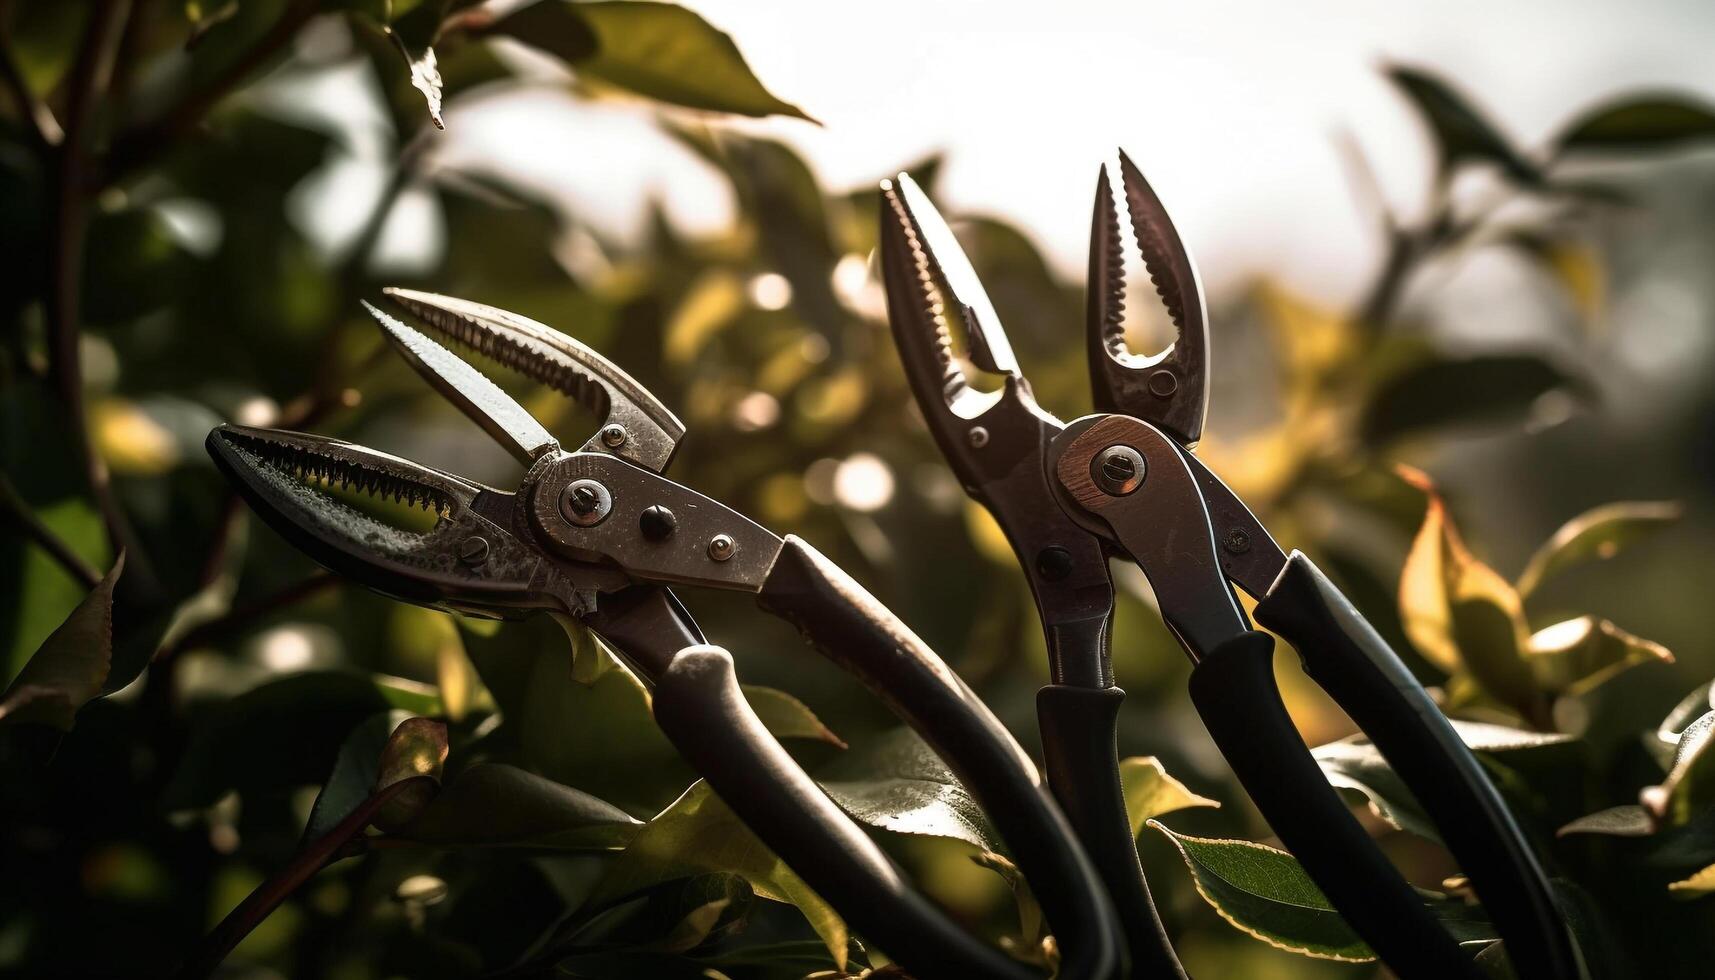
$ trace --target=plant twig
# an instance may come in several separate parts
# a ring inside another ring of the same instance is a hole
[[[209,83],[192,92],[157,120],[123,135],[115,141],[104,175],[105,182],[111,183],[152,162],[162,153],[177,143],[182,136],[197,126],[211,110],[295,38],[299,31],[318,11],[318,4],[311,0],[293,0],[272,27],[248,50],[239,56]]]
[[[59,146],[54,174],[54,194],[45,307],[47,323],[50,375],[68,418],[74,448],[82,458],[89,489],[103,518],[113,549],[132,552],[136,564],[147,570],[141,549],[135,548],[130,529],[114,495],[105,463],[94,449],[87,426],[79,348],[79,305],[88,198],[83,184],[89,149],[88,123],[108,79],[115,43],[129,5],[127,0],[101,0],[93,12],[72,71],[65,116],[64,137]]]
[[[0,506],[33,541],[87,589],[92,589],[101,581],[101,574],[40,520],[4,474],[0,474]]]
[[[34,137],[42,148],[56,147],[63,141],[65,134],[59,122],[45,102],[32,90],[13,56],[10,33],[7,27],[11,4],[8,0],[0,0],[0,82],[9,92],[21,114],[29,119]]]
[[[238,631],[274,613],[310,598],[336,585],[339,579],[328,571],[317,571],[304,579],[268,595],[264,596],[186,631],[180,638],[156,651],[151,663],[159,663],[172,657],[185,650],[196,648]]]
[[[303,847],[288,865],[258,887],[209,934],[178,974],[181,980],[210,976],[230,952],[273,911],[325,866],[338,857],[347,844],[361,835],[379,810],[401,792],[434,781],[430,776],[415,776],[391,784],[375,792],[329,832]]]

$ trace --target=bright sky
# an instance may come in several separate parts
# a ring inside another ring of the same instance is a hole
[[[941,190],[952,209],[997,213],[1026,225],[1067,272],[1082,270],[1095,168],[1117,146],[1125,146],[1164,196],[1214,292],[1266,269],[1311,293],[1343,301],[1375,257],[1374,226],[1353,195],[1334,135],[1344,129],[1361,143],[1396,209],[1417,208],[1427,176],[1427,143],[1409,110],[1374,69],[1385,58],[1442,70],[1526,146],[1543,139],[1577,109],[1615,92],[1643,87],[1683,87],[1715,102],[1715,4],[1704,0],[1442,0],[1412,3],[1345,0],[1131,3],[952,0],[868,0],[861,4],[772,0],[690,0],[688,5],[732,35],[765,85],[824,121],[822,127],[784,119],[741,125],[795,144],[836,188],[866,183],[939,149],[948,155]],[[662,196],[678,221],[701,227],[725,221],[732,206],[720,181],[628,107],[578,104],[556,89],[470,102],[450,114],[444,154],[449,163],[503,163],[565,199],[581,216],[615,232],[638,228],[647,196]]]

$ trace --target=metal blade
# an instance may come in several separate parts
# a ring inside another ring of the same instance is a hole
[[[211,431],[206,445],[216,463],[256,512],[288,541],[325,566],[382,593],[408,601],[494,616],[534,604],[541,555],[480,514],[479,497],[493,496],[494,511],[510,512],[510,496],[389,454],[321,436],[224,424]],[[411,507],[433,513],[411,515]]]
[[[365,301],[364,306],[408,361],[439,391],[482,427],[526,467],[546,453],[559,450],[558,441],[520,405],[480,372],[430,338]]]
[[[1092,224],[1087,314],[1087,342],[1094,402],[1099,411],[1134,415],[1160,426],[1189,447],[1199,440],[1206,416],[1208,329],[1201,284],[1194,264],[1163,205],[1137,166],[1121,151],[1120,169],[1126,209],[1148,274],[1176,330],[1176,340],[1160,352],[1148,355],[1133,353],[1127,347],[1124,334],[1125,262],[1123,244],[1105,166],[1099,178]]]
[[[438,294],[390,287],[383,292],[423,323],[425,328],[462,347],[492,359],[577,401],[603,419],[601,429],[584,444],[583,450],[607,451],[658,473],[666,469],[686,428],[655,396],[610,360],[568,335],[520,315],[488,305]]]
[[[913,231],[925,269],[938,282],[946,302],[960,317],[970,346],[969,357],[978,367],[993,374],[1019,375],[1019,369],[1008,339],[989,298],[963,249],[941,215],[927,196],[908,174],[902,173],[884,191],[899,217]]]

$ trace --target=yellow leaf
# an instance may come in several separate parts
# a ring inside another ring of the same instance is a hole
[[[171,470],[181,459],[179,447],[172,433],[136,404],[125,399],[107,398],[90,405],[90,430],[98,453],[115,473],[131,475],[158,475]]]
[[[806,381],[800,388],[796,399],[800,420],[824,427],[835,427],[844,425],[856,417],[867,401],[869,382],[863,370],[855,365],[849,365],[827,376]]]
[[[1155,756],[1125,758],[1119,762],[1119,766],[1126,807],[1134,837],[1139,833],[1149,819],[1179,810],[1194,807],[1219,807],[1221,803],[1190,791],[1186,786],[1167,772]]]
[[[1698,898],[1715,892],[1715,864],[1712,864],[1681,880],[1670,883],[1667,887],[1674,897],[1686,900]]]
[[[1413,470],[1408,472],[1401,468],[1400,476],[1429,494],[1424,520],[1414,540],[1401,573],[1399,588],[1399,605],[1404,632],[1418,652],[1437,667],[1450,674],[1460,667],[1459,654],[1452,637],[1451,616],[1447,592],[1448,535],[1444,506],[1428,482],[1427,476]]]
[[[1527,660],[1540,688],[1558,694],[1577,695],[1591,690],[1622,671],[1647,662],[1673,663],[1674,658],[1671,652],[1659,644],[1628,633],[1607,620],[1587,615],[1545,627],[1531,636],[1527,650]]]
[[[407,718],[396,727],[383,750],[375,787],[376,793],[402,781],[424,776],[432,777],[433,782],[420,780],[384,804],[372,820],[373,825],[385,831],[396,831],[408,824],[430,803],[438,792],[444,764],[450,747],[445,723],[425,718]]]
[[[1255,298],[1290,378],[1319,378],[1343,364],[1359,350],[1360,335],[1349,319],[1330,309],[1318,306],[1274,284],[1265,282],[1256,289]]]
[[[700,873],[723,872],[738,874],[748,880],[759,897],[797,906],[843,970],[846,961],[848,934],[845,922],[731,812],[703,781],[699,781],[639,831],[621,855],[613,861],[588,900],[592,908],[657,883]]]
[[[737,277],[728,272],[717,270],[705,274],[692,285],[663,330],[663,353],[668,365],[681,366],[694,360],[706,344],[744,308],[744,289]]]
[[[1524,656],[1530,639],[1519,593],[1503,576],[1471,555],[1448,516],[1445,505],[1425,473],[1403,466],[1397,468],[1400,477],[1427,494],[1426,515],[1402,569],[1399,600],[1403,626],[1410,641],[1426,658],[1456,679],[1463,675],[1474,681],[1481,691],[1539,727],[1548,724],[1547,703]]]
[[[1550,244],[1543,256],[1548,267],[1566,290],[1578,311],[1588,321],[1596,321],[1604,306],[1606,294],[1606,273],[1599,254],[1589,243],[1572,240],[1560,240]]]
[[[973,501],[967,501],[964,510],[965,523],[968,536],[977,551],[987,559],[998,564],[1009,566],[1016,562],[1011,546],[1000,526],[986,508]]]

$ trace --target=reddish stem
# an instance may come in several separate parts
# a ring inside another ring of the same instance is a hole
[[[273,911],[324,867],[338,857],[347,844],[357,839],[384,805],[405,790],[421,782],[434,782],[430,776],[417,776],[394,783],[374,793],[331,830],[302,848],[288,865],[258,887],[211,932],[204,939],[201,946],[177,974],[183,980],[210,976],[230,952]]]

